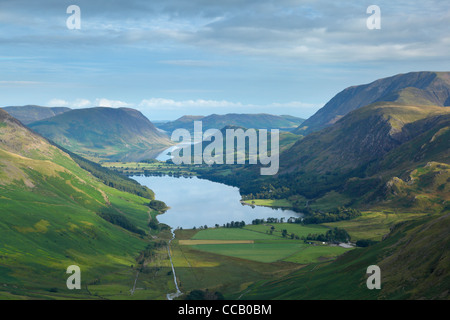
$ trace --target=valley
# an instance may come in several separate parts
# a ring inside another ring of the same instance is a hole
[[[309,119],[263,114],[189,116],[157,125],[168,133],[178,126],[189,130],[194,121],[205,120],[205,127],[216,126],[222,130],[256,124],[260,130],[270,125],[281,129],[278,152],[280,169],[274,176],[260,175],[262,164],[249,164],[250,150],[242,152],[245,164],[174,164],[167,153],[176,144],[138,110],[127,108],[47,109],[43,107],[29,106],[0,109],[0,299],[147,299],[151,300],[208,298],[217,299],[448,299],[450,283],[449,245],[450,171],[450,121],[448,72],[418,72],[398,75],[345,89]],[[366,286],[366,267],[378,264],[383,272],[382,290],[368,290]],[[75,291],[67,290],[65,269],[70,265],[80,265],[83,287]],[[226,150],[236,157],[239,152]],[[17,120],[7,110],[23,119]]]

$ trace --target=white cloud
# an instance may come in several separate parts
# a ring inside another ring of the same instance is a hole
[[[52,107],[67,107],[69,104],[70,103],[65,100],[59,99],[55,99],[57,98],[50,100],[47,104],[47,106]]]
[[[132,106],[132,104],[122,101],[118,100],[110,100],[105,98],[95,99],[95,106],[109,107],[113,108],[128,107]]]
[[[73,101],[68,101],[61,99],[55,98],[51,100],[46,104],[50,107],[67,107],[75,109],[82,108],[92,107],[93,105],[90,100],[84,99],[77,99]]]
[[[275,108],[290,108],[299,109],[303,108],[306,109],[317,108],[317,105],[298,101],[294,101],[283,103],[276,102],[272,103],[259,105],[260,104],[246,104],[239,102],[232,102],[225,100],[206,100],[202,99],[192,100],[184,100],[178,101],[170,99],[160,98],[152,98],[143,100],[139,103],[138,107],[142,109],[151,110],[176,110],[193,108],[216,109],[229,109],[233,108],[252,109],[265,109],[269,111]]]

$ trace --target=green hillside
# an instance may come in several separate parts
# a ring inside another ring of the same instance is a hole
[[[29,127],[49,139],[73,152],[93,160],[112,160],[137,161],[154,157],[166,148],[172,144],[167,136],[159,132],[151,122],[137,110],[126,108],[117,108],[95,107],[97,108],[79,109],[70,111],[48,119],[32,123]]]
[[[396,225],[385,239],[376,245],[349,251],[331,263],[314,264],[276,280],[261,282],[251,286],[242,293],[241,299],[290,299],[294,300],[305,299],[335,299],[339,300],[360,299],[448,299],[450,283],[450,234],[448,230],[450,223],[450,213],[439,215],[430,215],[418,220],[406,222]],[[366,285],[367,277],[366,271],[369,265],[379,265],[381,272],[381,290],[369,290]]]
[[[102,292],[107,295],[116,294],[126,297],[136,273],[135,269],[129,267],[137,264],[136,259],[149,244],[147,223],[149,219],[154,219],[156,214],[147,206],[150,200],[109,187],[83,169],[66,153],[51,144],[40,136],[30,131],[4,111],[0,111],[0,297],[7,298],[31,297],[38,298],[94,298],[99,285],[108,285],[110,289]],[[71,265],[77,265],[81,267],[83,288],[79,291],[69,291],[66,286],[66,268]]]

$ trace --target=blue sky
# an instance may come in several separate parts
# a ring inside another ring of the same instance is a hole
[[[448,1],[364,1],[356,0],[334,1],[288,0],[174,0],[156,1],[132,0],[122,1],[50,0],[32,1],[0,1],[0,106],[31,104],[80,108],[96,106],[129,107],[139,109],[151,120],[174,119],[186,114],[260,113],[289,114],[307,118],[336,94],[348,86],[368,83],[377,79],[411,71],[450,71],[450,5]],[[374,4],[381,8],[381,30],[370,30],[366,27],[367,7]],[[78,5],[81,10],[81,30],[69,30],[66,25],[68,5]]]

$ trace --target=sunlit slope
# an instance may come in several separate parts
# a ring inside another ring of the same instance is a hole
[[[428,216],[418,220],[401,223],[394,228],[386,239],[376,245],[365,248],[360,248],[346,253],[335,261],[328,264],[312,265],[279,279],[254,285],[247,289],[242,299],[366,299],[448,299],[450,283],[450,235],[448,231],[450,226],[450,213],[442,215]],[[369,290],[366,284],[367,276],[366,272],[369,265],[378,265],[381,270],[381,290]]]
[[[77,165],[68,155],[49,143],[43,138],[31,132],[4,111],[0,110],[0,279],[2,291],[28,296],[33,293],[39,296],[45,293],[56,296],[70,294],[65,285],[67,277],[65,273],[67,267],[74,264],[80,266],[84,284],[90,283],[122,268],[128,268],[135,263],[135,259],[146,245],[145,234],[149,217],[148,199],[143,198],[108,187]],[[136,228],[135,233],[106,221],[99,216],[107,212],[123,216]]]
[[[139,111],[128,108],[115,108],[97,107],[92,108],[72,110],[54,117],[33,123],[29,125],[32,129],[61,146],[71,151],[88,158],[96,160],[112,160],[137,161],[154,157],[166,148],[172,144],[168,137],[162,133],[143,115]]]

